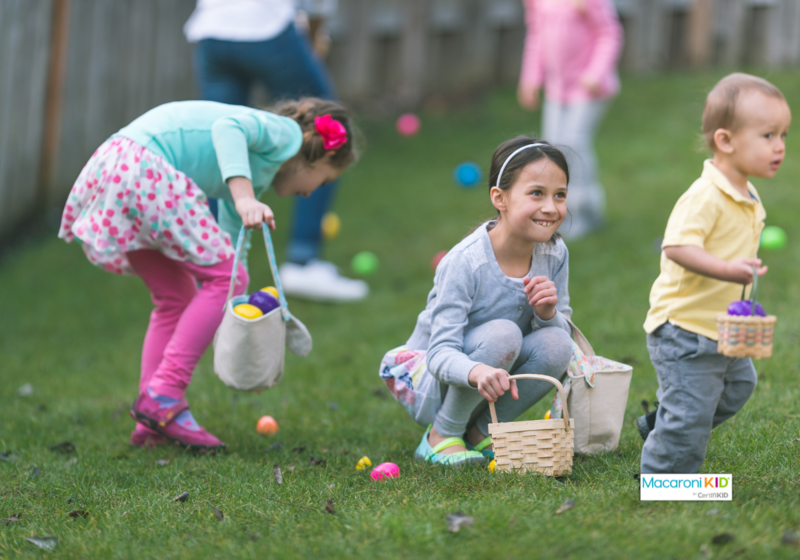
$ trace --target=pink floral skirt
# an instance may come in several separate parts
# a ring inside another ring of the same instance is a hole
[[[89,260],[97,266],[115,274],[134,274],[125,252],[143,249],[156,249],[172,259],[203,265],[213,265],[233,257],[233,249],[229,235],[221,230],[210,212],[206,196],[190,177],[178,171],[161,157],[125,137],[115,137],[106,141],[92,156],[71,189],[62,217],[59,237],[71,242],[75,237],[82,242],[82,247]]]

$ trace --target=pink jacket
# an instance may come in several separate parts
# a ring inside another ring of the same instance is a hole
[[[584,0],[584,7],[579,10],[571,0],[523,0],[526,11],[527,34],[524,49],[520,84],[538,88],[544,86],[546,98],[563,104],[611,97],[619,91],[619,78],[615,67],[623,42],[623,32],[611,0]],[[581,81],[584,77],[600,83],[602,92],[595,98],[582,86]]]

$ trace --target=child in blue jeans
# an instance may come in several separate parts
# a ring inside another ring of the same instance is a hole
[[[645,439],[641,461],[641,473],[697,473],[703,463],[711,430],[734,415],[747,401],[756,386],[756,372],[750,358],[729,358],[718,353],[716,315],[740,296],[740,285],[752,283],[754,266],[759,277],[767,272],[757,254],[765,213],[758,192],[748,180],[750,176],[769,178],[774,176],[785,155],[785,139],[791,120],[790,110],[782,93],[765,79],[737,72],[724,78],[708,94],[702,121],[704,136],[714,156],[705,162],[702,175],[678,201],[670,216],[662,245],[661,272],[651,291],[650,308],[645,325],[648,349],[659,381],[657,410],[636,420],[639,431]]]
[[[484,462],[493,455],[488,434],[489,413],[487,401],[495,401],[499,422],[512,421],[545,396],[553,386],[543,380],[510,380],[513,373],[534,373],[562,378],[572,353],[568,280],[568,250],[556,231],[565,218],[569,170],[563,154],[551,144],[523,136],[502,143],[493,156],[489,180],[491,202],[499,213],[496,218],[483,224],[454,247],[439,263],[425,309],[418,317],[416,327],[406,344],[385,354],[379,374],[415,421],[427,427],[414,457],[435,464],[458,465]]]

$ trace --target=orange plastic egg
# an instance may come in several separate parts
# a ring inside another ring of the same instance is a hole
[[[274,418],[268,415],[260,418],[257,425],[257,433],[264,435],[272,435],[278,432],[279,428],[278,424]]]

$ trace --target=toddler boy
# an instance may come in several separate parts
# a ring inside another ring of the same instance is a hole
[[[702,174],[680,198],[670,215],[662,245],[661,272],[651,289],[649,311],[644,325],[650,357],[657,374],[659,407],[654,414],[637,419],[637,426],[645,439],[641,462],[641,473],[697,473],[703,463],[711,430],[735,414],[750,397],[758,380],[750,358],[728,358],[718,353],[716,315],[741,296],[741,286],[753,282],[753,266],[760,277],[768,271],[756,256],[765,215],[758,192],[748,180],[750,176],[769,178],[774,176],[785,156],[785,139],[791,120],[790,110],[782,93],[766,80],[743,73],[734,73],[722,79],[707,96],[701,128],[714,157],[705,161]]]

